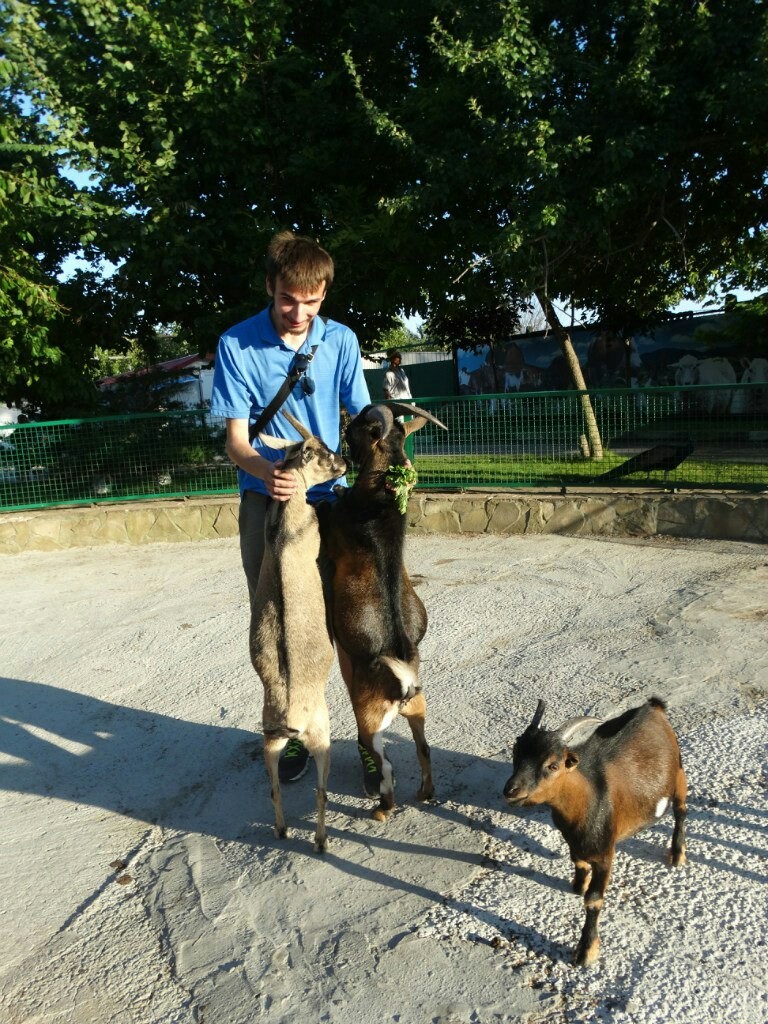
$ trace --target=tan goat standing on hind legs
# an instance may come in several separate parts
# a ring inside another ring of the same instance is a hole
[[[250,659],[264,686],[263,723],[265,760],[271,783],[271,794],[275,812],[275,833],[279,839],[287,836],[278,771],[279,755],[290,737],[300,738],[315,758],[318,782],[315,851],[324,852],[327,845],[325,814],[330,757],[330,730],[325,690],[334,654],[319,565],[320,539],[316,510],[305,501],[308,488],[344,475],[347,462],[323,444],[286,411],[285,416],[303,440],[297,443],[261,434],[261,443],[286,450],[283,468],[296,472],[297,489],[288,501],[271,501],[265,521],[266,547],[259,578],[251,624]]]

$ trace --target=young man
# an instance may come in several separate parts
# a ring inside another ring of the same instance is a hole
[[[401,365],[402,357],[399,351],[393,350],[388,354],[389,368],[384,376],[383,390],[385,399],[404,400],[412,398],[408,378]]]
[[[296,489],[294,474],[283,470],[279,450],[260,446],[257,439],[249,441],[249,427],[274,398],[291,370],[303,370],[284,402],[260,432],[295,440],[297,436],[282,414],[286,409],[333,450],[340,449],[340,402],[353,417],[370,402],[356,335],[343,325],[318,315],[335,270],[331,256],[313,240],[285,231],[275,236],[268,247],[266,263],[266,290],[272,301],[266,309],[226,331],[221,337],[217,349],[211,405],[211,413],[226,418],[226,451],[237,467],[241,500],[239,524],[241,556],[252,606],[265,546],[264,524],[268,500],[286,501]],[[308,752],[298,740],[290,740],[281,754],[280,781],[295,781],[306,771]],[[333,481],[310,490],[308,498],[313,503],[332,496]]]

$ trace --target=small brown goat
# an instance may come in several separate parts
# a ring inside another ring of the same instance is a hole
[[[413,734],[422,775],[418,799],[430,799],[434,794],[429,747],[425,738],[426,703],[419,679],[419,646],[427,627],[427,612],[413,587],[403,563],[406,516],[398,510],[395,495],[386,482],[389,469],[409,464],[403,448],[406,435],[424,426],[428,420],[446,429],[433,415],[412,405],[394,403],[365,407],[348,426],[345,435],[358,474],[352,487],[342,492],[335,504],[318,507],[323,542],[335,566],[332,600],[332,618],[341,672],[348,689],[358,727],[358,743],[363,762],[373,769],[365,774],[366,793],[380,798],[372,816],[383,822],[394,808],[392,765],[384,753],[383,732],[398,713],[406,718]],[[394,415],[410,415],[415,418],[400,424]]]
[[[668,862],[675,867],[685,863],[685,826],[687,786],[677,739],[667,719],[665,704],[657,698],[650,698],[647,703],[610,720],[576,719],[551,732],[540,728],[545,703],[540,700],[532,722],[516,741],[513,754],[513,773],[504,787],[504,797],[511,806],[549,805],[555,825],[566,840],[575,869],[573,891],[584,896],[586,918],[574,960],[581,967],[596,962],[599,952],[598,920],[610,876],[616,843],[661,817],[671,802],[674,810],[675,824]]]
[[[285,416],[304,439],[297,443],[261,434],[261,443],[285,451],[283,468],[295,471],[298,487],[288,502],[271,501],[265,521],[266,547],[259,578],[251,624],[250,645],[251,661],[264,686],[263,723],[265,760],[271,783],[271,795],[275,810],[275,833],[279,839],[287,836],[278,771],[279,755],[290,737],[299,737],[315,758],[318,779],[315,848],[318,853],[326,850],[325,810],[330,759],[330,731],[325,689],[334,655],[319,567],[320,538],[316,510],[305,500],[309,487],[344,475],[347,461],[324,445],[286,411]]]

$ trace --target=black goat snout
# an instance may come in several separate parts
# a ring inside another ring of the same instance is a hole
[[[510,803],[515,803],[523,799],[525,795],[523,789],[516,781],[514,775],[506,781],[503,792],[505,800]]]

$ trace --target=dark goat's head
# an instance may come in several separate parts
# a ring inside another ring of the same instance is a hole
[[[362,468],[373,466],[378,469],[384,469],[391,465],[405,465],[407,461],[404,450],[405,437],[424,426],[427,420],[444,429],[448,428],[431,413],[414,405],[394,402],[385,404],[372,404],[364,408],[347,426],[345,436],[353,462]],[[397,415],[414,417],[403,424],[395,419]]]
[[[516,739],[513,751],[513,773],[506,783],[504,789],[504,797],[510,805],[515,806],[547,803],[565,774],[574,770],[579,764],[580,757],[576,746],[585,741],[600,723],[600,719],[583,717],[570,720],[558,729],[551,731],[540,728],[545,706],[544,701],[540,700],[532,720],[524,732]]]

